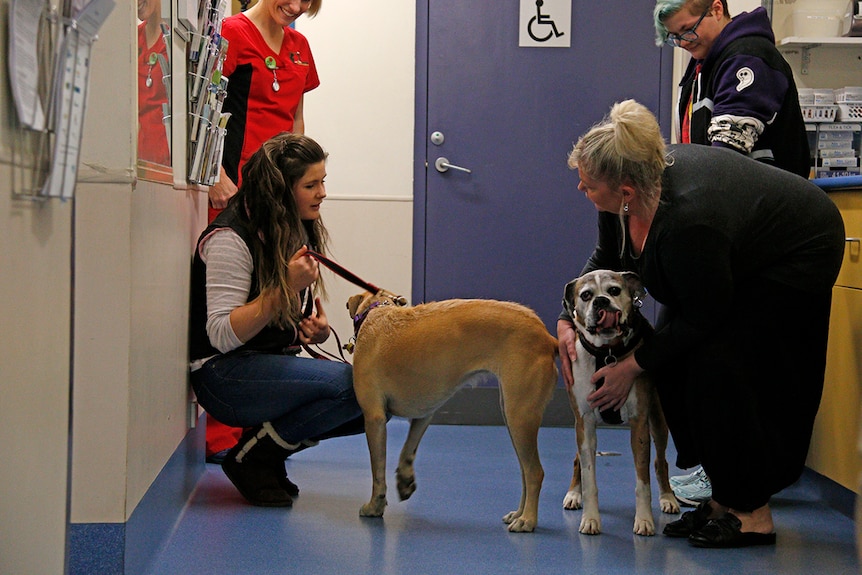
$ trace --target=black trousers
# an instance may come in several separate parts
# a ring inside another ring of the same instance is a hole
[[[696,346],[687,356],[655,373],[659,395],[678,455],[677,466],[687,468],[701,464],[711,480],[714,500],[723,505],[742,511],[751,511],[768,503],[771,496],[798,480],[803,470],[823,389],[831,299],[831,292],[813,294],[796,290],[771,282],[761,281],[745,290],[730,317],[715,326],[715,332]],[[657,326],[673,318],[673,309],[662,308]]]

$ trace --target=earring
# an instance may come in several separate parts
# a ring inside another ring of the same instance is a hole
[[[623,207],[623,211],[626,213],[630,212],[629,211],[629,204],[630,203],[626,202]]]

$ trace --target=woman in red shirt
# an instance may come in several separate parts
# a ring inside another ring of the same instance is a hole
[[[291,26],[302,14],[314,17],[321,8],[323,0],[259,0],[250,8],[223,21],[221,34],[229,43],[222,73],[228,79],[227,92],[222,111],[231,114],[226,130],[220,180],[209,188],[209,222],[213,220],[236,192],[241,182],[241,168],[267,139],[282,132],[304,133],[303,101],[305,93],[317,87],[320,83],[308,40]],[[242,430],[227,427],[207,417],[207,458],[218,462],[218,453],[234,446]]]

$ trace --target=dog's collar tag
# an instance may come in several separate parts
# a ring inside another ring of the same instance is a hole
[[[351,354],[354,352],[355,346],[355,336],[353,336],[343,347],[344,350]]]

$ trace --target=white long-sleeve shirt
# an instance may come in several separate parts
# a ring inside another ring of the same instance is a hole
[[[206,290],[207,312],[206,331],[211,345],[222,353],[226,353],[240,347],[243,343],[234,332],[230,320],[230,313],[236,308],[246,304],[250,293],[253,268],[253,259],[248,247],[239,235],[229,228],[219,228],[202,240],[199,247],[201,259],[206,265]],[[205,358],[192,362],[191,369],[195,370],[211,358]]]

